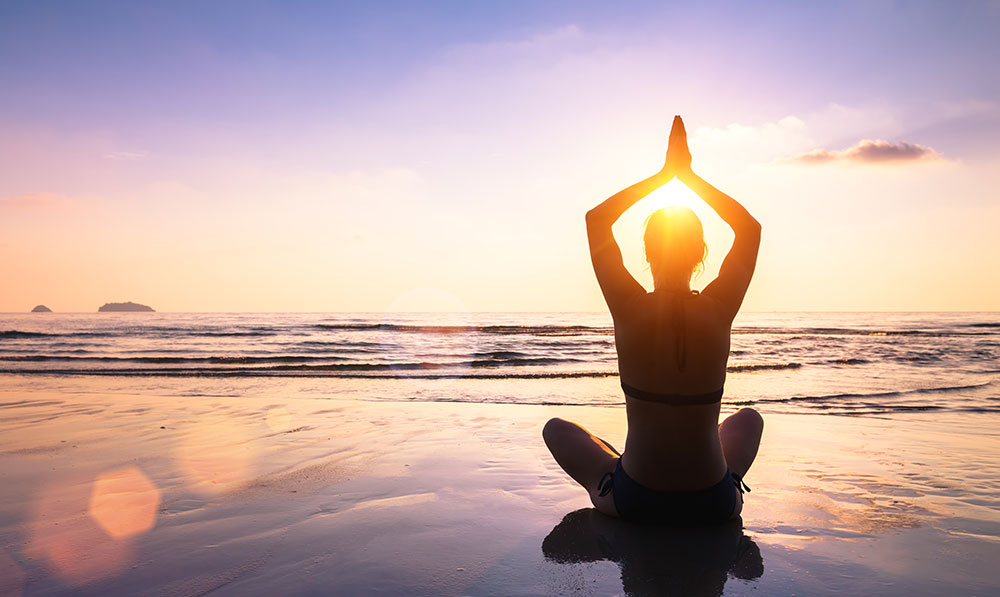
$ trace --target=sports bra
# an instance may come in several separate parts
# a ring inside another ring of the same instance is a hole
[[[701,394],[684,394],[651,392],[632,387],[622,381],[621,385],[624,392],[630,398],[646,401],[663,403],[673,405],[705,405],[714,403],[720,401],[723,395],[723,388],[714,391]]]
[[[717,390],[701,394],[686,394],[650,392],[630,386],[622,380],[621,385],[626,396],[640,400],[663,403],[673,405],[703,405],[715,403],[721,400],[723,393],[722,386]],[[673,302],[673,320],[676,337],[676,355],[678,371],[684,372],[686,364],[686,348],[685,329],[684,296],[677,294]],[[698,291],[692,291],[692,295],[697,295]]]

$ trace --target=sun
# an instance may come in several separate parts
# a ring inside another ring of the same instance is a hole
[[[692,209],[703,224],[708,251],[705,272],[694,285],[700,287],[714,279],[723,258],[731,245],[733,235],[729,228],[710,207],[679,179],[673,179],[667,184],[654,191],[627,210],[614,226],[614,233],[621,249],[625,265],[634,277],[651,290],[652,285],[642,246],[643,224],[651,213],[668,206],[683,206]]]
[[[657,209],[669,206],[682,206],[694,209],[702,209],[705,203],[688,187],[679,180],[675,178],[659,189],[650,194],[648,198],[652,200],[648,208],[651,212]]]

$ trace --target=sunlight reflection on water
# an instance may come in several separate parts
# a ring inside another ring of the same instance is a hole
[[[245,425],[221,417],[191,423],[183,434],[175,451],[175,456],[178,465],[195,491],[207,495],[222,493],[237,487],[252,478],[258,448]]]

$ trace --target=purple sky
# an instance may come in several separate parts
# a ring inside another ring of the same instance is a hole
[[[602,306],[587,260],[581,222],[586,208],[659,167],[673,113],[687,120],[697,169],[757,214],[766,229],[761,271],[748,296],[748,309],[999,309],[1000,283],[981,279],[981,271],[998,271],[1000,247],[989,222],[1000,221],[995,192],[1000,162],[1000,6],[992,2],[706,3],[506,2],[502,3],[6,2],[0,5],[0,216],[0,311],[24,311],[41,302],[61,311],[90,311],[109,300],[141,300],[164,310],[384,310],[427,288],[470,310],[600,310]],[[706,221],[710,247],[708,279],[725,252],[726,231]],[[623,231],[622,246],[637,276],[644,275],[630,231]],[[795,159],[815,152],[830,159]]]

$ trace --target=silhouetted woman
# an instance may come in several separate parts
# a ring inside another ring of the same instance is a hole
[[[729,352],[731,327],[754,271],[760,238],[760,225],[738,202],[710,185],[693,172],[683,123],[678,115],[674,120],[664,168],[658,173],[614,195],[587,213],[587,231],[595,274],[613,318],[621,384],[625,394],[628,428],[625,450],[619,455],[610,445],[577,424],[557,418],[547,422],[542,437],[560,466],[589,492],[593,505],[601,512],[626,519],[686,524],[721,522],[738,516],[742,510],[743,478],[755,458],[764,424],[758,412],[746,408],[718,423]],[[706,252],[701,222],[689,208],[675,207],[660,210],[648,218],[644,236],[645,250],[656,288],[650,294],[626,271],[611,226],[629,207],[676,176],[702,198],[732,229],[736,237],[716,279],[700,293],[690,290],[690,278],[702,265]]]

